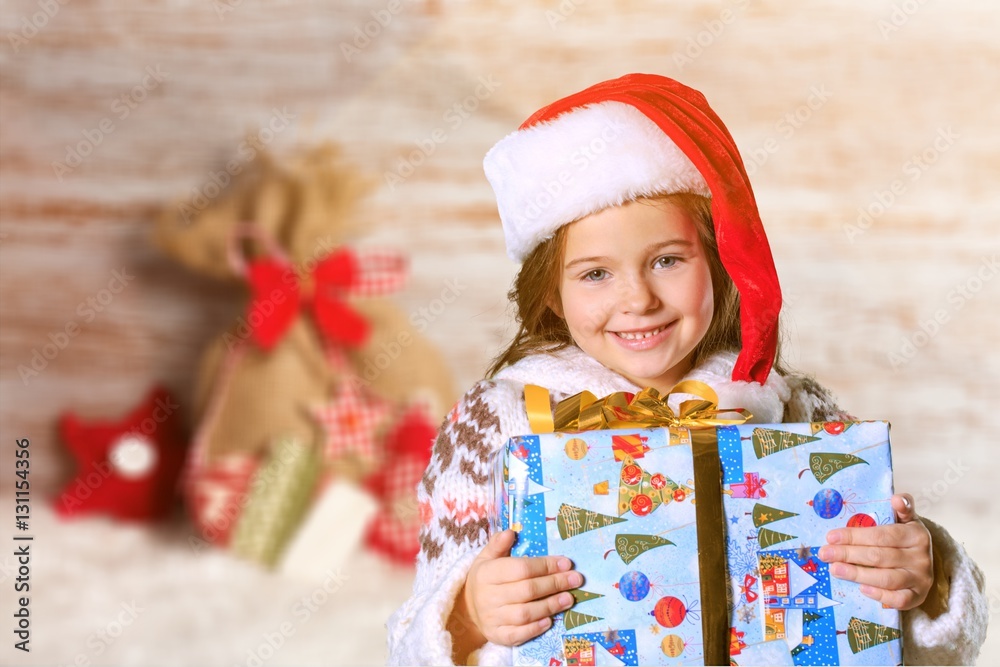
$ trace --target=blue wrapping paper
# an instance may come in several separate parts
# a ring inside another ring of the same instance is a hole
[[[816,554],[829,530],[843,526],[862,527],[894,522],[888,422],[876,421],[728,426],[714,428],[722,468],[727,568],[721,572],[700,572],[698,559],[697,500],[690,430],[683,428],[622,429],[520,436],[510,439],[494,460],[495,507],[492,529],[517,531],[512,556],[566,555],[586,578],[572,610],[556,616],[552,627],[543,635],[514,649],[515,665],[660,665],[703,664],[701,577],[724,577],[729,585],[730,659],[738,665],[901,665],[900,613],[862,595],[855,583],[835,579]]]

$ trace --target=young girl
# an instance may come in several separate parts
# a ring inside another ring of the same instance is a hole
[[[487,539],[490,455],[512,436],[531,432],[522,395],[525,383],[543,385],[557,401],[586,389],[599,396],[651,386],[666,394],[681,379],[699,379],[717,390],[720,405],[747,408],[760,423],[851,420],[827,390],[808,377],[787,373],[778,359],[779,288],[769,247],[746,174],[733,139],[700,93],[662,76],[633,74],[592,87],[543,108],[490,150],[485,159],[485,172],[495,191],[509,256],[523,263],[509,298],[516,304],[520,327],[511,345],[498,357],[488,375],[465,394],[442,425],[431,463],[418,490],[423,526],[413,596],[388,620],[390,665],[512,664],[512,647],[546,631],[553,615],[568,609],[583,579],[566,557],[510,558],[515,533],[509,530]],[[917,516],[911,495],[901,494],[892,498],[897,525],[831,530],[820,553],[835,576],[861,583],[862,593],[902,611],[905,661],[910,664],[973,664],[985,637],[988,613],[982,572],[944,528]]]

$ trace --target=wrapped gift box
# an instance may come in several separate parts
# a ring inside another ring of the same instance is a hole
[[[894,521],[888,422],[866,422],[645,428],[546,433],[513,437],[498,454],[493,467],[497,500],[493,529],[513,528],[518,534],[512,556],[566,555],[586,578],[572,609],[556,616],[552,627],[541,636],[514,649],[515,664],[568,665],[702,664],[720,660],[719,642],[726,644],[721,659],[742,665],[894,665],[902,663],[899,613],[861,594],[857,584],[833,578],[817,553],[832,528],[873,526]]]

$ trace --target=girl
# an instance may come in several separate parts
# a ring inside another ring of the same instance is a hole
[[[509,296],[518,308],[519,331],[488,374],[459,401],[441,427],[431,463],[418,490],[423,525],[414,594],[388,621],[390,664],[512,664],[511,649],[550,628],[552,615],[568,609],[582,577],[564,557],[511,558],[512,530],[487,538],[490,455],[514,435],[530,433],[522,392],[527,383],[548,387],[555,402],[586,389],[599,396],[651,386],[666,394],[681,379],[699,379],[717,390],[720,405],[746,407],[760,423],[850,420],[825,389],[809,378],[785,371],[778,356],[778,316],[781,300],[772,258],[747,177],[733,139],[700,93],[662,76],[633,74],[592,87],[543,108],[490,150],[485,159],[486,176],[495,190],[509,256],[523,263]],[[859,582],[863,593],[902,613],[905,660],[911,664],[973,664],[986,635],[987,609],[982,572],[944,528],[917,516],[911,495],[893,496],[897,525],[831,530],[820,553],[834,576]]]

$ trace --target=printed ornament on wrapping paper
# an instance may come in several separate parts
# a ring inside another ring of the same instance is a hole
[[[176,496],[176,487],[183,465],[186,446],[178,405],[166,389],[156,386],[140,404],[120,421],[100,420],[85,423],[72,413],[64,413],[59,420],[59,431],[67,447],[76,459],[77,473],[62,491],[55,505],[56,512],[64,518],[87,513],[103,513],[119,519],[132,520],[156,520],[168,516]]]

